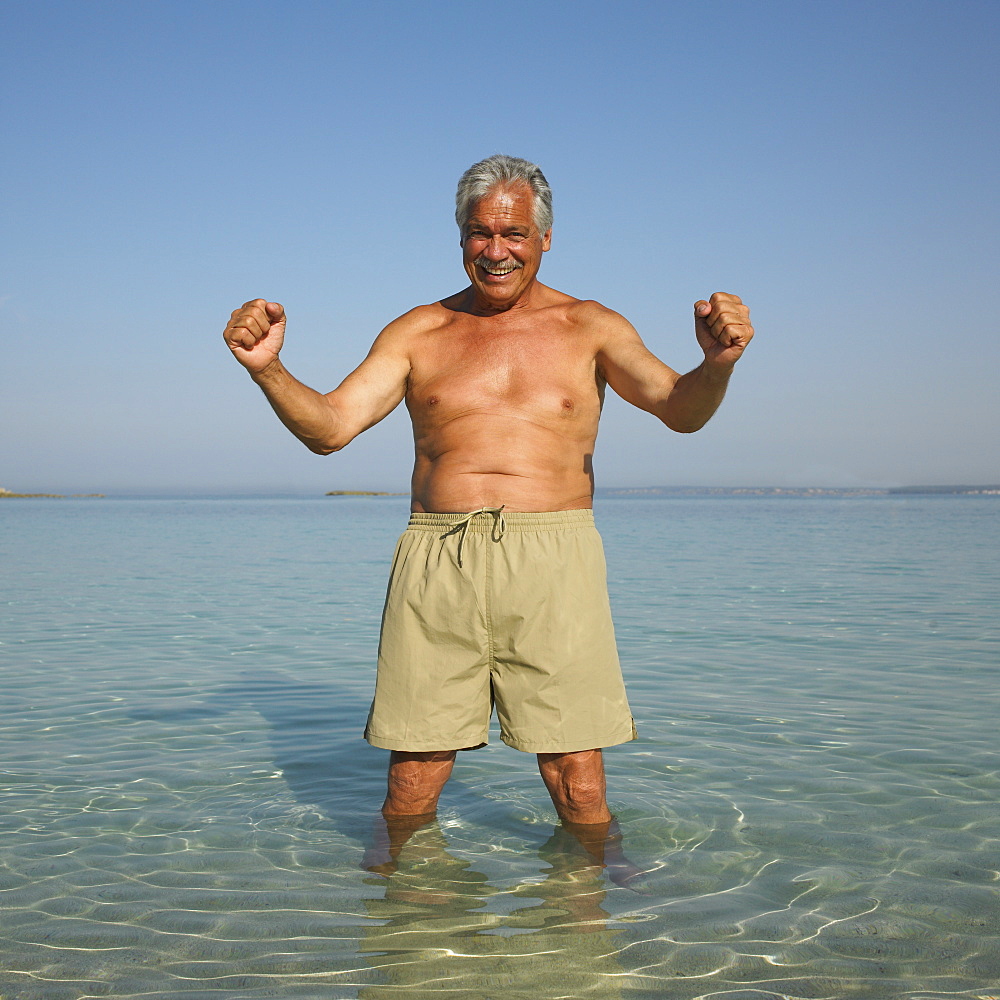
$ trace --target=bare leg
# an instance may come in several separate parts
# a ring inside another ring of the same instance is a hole
[[[392,817],[434,815],[441,792],[452,771],[457,751],[422,752],[392,751],[388,773],[387,793],[381,813],[387,818]]]
[[[591,861],[606,870],[608,877],[616,884],[640,893],[646,893],[638,876],[645,874],[624,854],[622,836],[617,820],[612,819],[609,823],[589,824],[579,824],[563,821],[562,829],[573,838],[584,850]]]
[[[641,872],[623,853],[621,832],[607,805],[602,750],[596,749],[574,753],[538,755],[539,769],[562,823],[562,827],[584,850],[593,863],[606,869],[609,876],[616,884],[636,889],[632,882]]]
[[[451,773],[457,751],[419,752],[392,751],[388,770],[387,793],[380,815],[376,817],[371,843],[362,862],[363,867],[372,872],[388,876],[396,870],[396,861],[402,848],[413,833],[433,820],[441,791]]]
[[[363,868],[373,873],[385,876],[393,874],[398,869],[398,858],[403,848],[412,835],[418,830],[434,821],[434,814],[387,816],[379,813],[375,816],[370,843],[365,852],[362,864]]]
[[[541,753],[537,755],[539,770],[559,816],[564,823],[581,824],[609,824],[612,818],[606,802],[606,785],[601,748],[568,753]]]

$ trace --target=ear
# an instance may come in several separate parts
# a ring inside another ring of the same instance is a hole
[[[550,228],[543,234],[542,239],[542,248],[543,252],[548,251],[551,245],[551,241],[552,229]]]

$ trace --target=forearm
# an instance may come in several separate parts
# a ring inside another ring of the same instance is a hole
[[[665,398],[656,409],[656,414],[670,429],[682,433],[691,433],[703,427],[715,413],[723,400],[732,371],[732,365],[721,369],[717,366],[709,366],[704,362],[696,368],[678,378]]]
[[[298,381],[284,367],[278,358],[262,372],[251,373],[254,382],[260,387],[275,413],[287,429],[315,453],[325,455],[341,449],[350,439],[344,435],[343,421],[330,399],[324,395]]]

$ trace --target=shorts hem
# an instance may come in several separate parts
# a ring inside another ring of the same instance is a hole
[[[485,734],[481,739],[463,740],[427,740],[397,739],[375,735],[366,731],[363,738],[371,745],[377,748],[407,752],[445,752],[455,750],[466,750],[479,749],[489,744]]]
[[[608,747],[623,744],[637,739],[637,733],[634,721],[630,721],[629,727],[617,730],[609,737],[601,737],[562,741],[542,740],[517,740],[501,733],[501,740],[507,745],[517,750],[530,753],[568,753]]]

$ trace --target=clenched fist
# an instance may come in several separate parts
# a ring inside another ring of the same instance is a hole
[[[696,337],[705,355],[706,362],[712,365],[731,368],[739,358],[754,335],[749,310],[738,296],[725,293],[714,293],[709,301],[701,300],[694,307]]]
[[[286,321],[285,313],[281,304],[260,299],[255,299],[234,310],[224,332],[224,338],[236,359],[253,374],[260,373],[276,360],[282,346]]]

